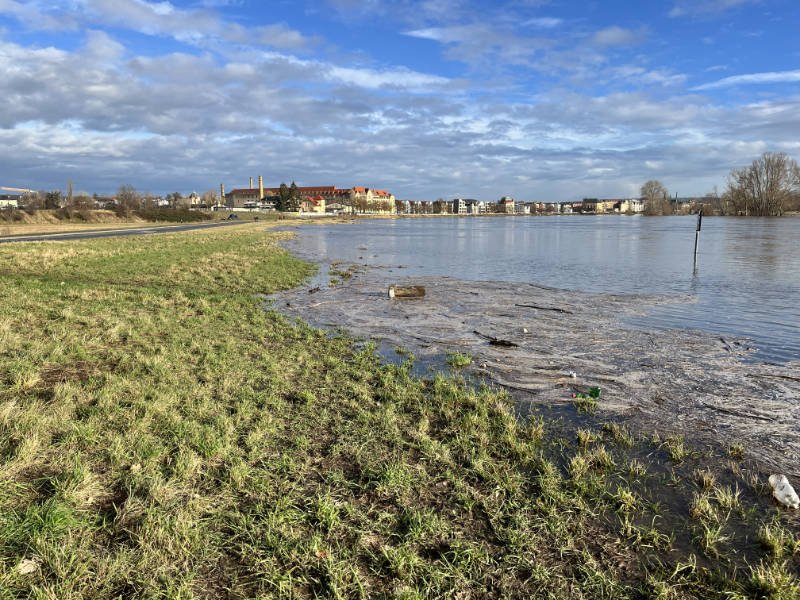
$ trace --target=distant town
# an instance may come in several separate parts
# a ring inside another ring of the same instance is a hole
[[[115,196],[102,196],[72,191],[70,182],[67,193],[58,190],[48,191],[8,187],[0,187],[0,209],[61,209],[69,207],[77,209],[135,210],[166,209],[203,210],[241,212],[262,212],[281,211],[312,215],[358,214],[362,215],[421,214],[483,215],[490,214],[523,215],[546,214],[639,214],[646,211],[646,198],[586,198],[577,202],[555,202],[521,201],[505,195],[493,202],[469,198],[418,200],[397,199],[391,191],[361,186],[342,188],[332,185],[299,187],[293,184],[265,188],[261,176],[256,186],[251,176],[248,186],[226,190],[223,183],[218,190],[184,194],[176,192],[161,197],[138,191],[130,185],[121,186]],[[713,204],[714,198],[710,196],[681,198],[675,197],[662,199],[670,206],[670,213],[694,213],[699,206]]]

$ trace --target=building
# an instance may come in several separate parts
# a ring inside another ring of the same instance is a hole
[[[615,212],[626,213],[639,213],[644,211],[644,203],[642,199],[636,198],[631,198],[629,199],[621,199],[616,203],[614,208]]]
[[[315,197],[319,196],[325,199],[326,203],[336,203],[337,201],[341,203],[349,197],[348,190],[340,189],[335,186],[315,186],[299,187],[295,187],[301,199],[305,197]],[[280,187],[275,188],[265,188],[264,193],[270,197],[279,197],[280,193]]]
[[[377,190],[365,187],[356,186],[346,192],[349,193],[351,209],[355,212],[374,214],[392,214],[396,212],[395,196],[386,190]]]
[[[332,211],[369,213],[374,214],[391,214],[396,212],[396,200],[393,194],[385,190],[378,190],[365,187],[341,188],[334,186],[309,186],[303,187],[295,186],[301,204],[307,200],[316,200],[318,204],[307,202],[305,206],[312,209],[306,212],[319,212],[318,206],[324,206]],[[256,189],[250,179],[250,187],[231,190],[228,194],[224,194],[224,186],[221,186],[221,193],[226,207],[231,209],[274,210],[280,197],[280,187],[263,188],[263,178],[259,176],[259,185]],[[324,201],[319,205],[319,198]]]
[[[644,208],[642,200],[634,198],[616,199],[605,199],[587,198],[582,201],[581,212],[600,213],[609,213],[614,212],[618,213],[639,212],[643,212]]]
[[[19,208],[19,200],[20,196],[16,195],[0,194],[0,208]]]
[[[461,198],[457,198],[452,201],[453,206],[452,209],[452,213],[461,215],[463,214],[467,214],[467,208],[466,201]]]
[[[307,196],[302,198],[300,204],[300,212],[305,213],[324,214],[326,211],[326,201],[324,197],[320,195],[315,195],[313,196]]]
[[[225,205],[227,208],[240,209],[244,209],[248,208],[253,209],[257,208],[261,199],[261,195],[258,189],[245,188],[241,189],[234,189],[227,193],[225,197]]]
[[[617,200],[590,198],[584,198],[582,202],[582,212],[599,213],[613,212]]]
[[[252,176],[250,179],[250,184],[248,188],[243,188],[231,190],[228,194],[224,194],[224,186],[221,186],[221,195],[224,199],[225,207],[233,209],[243,209],[256,210],[261,208],[265,195],[265,190],[263,187],[263,178],[259,175],[258,180],[259,184],[258,188],[254,188],[252,182]]]
[[[487,211],[487,206],[486,202],[483,202],[476,199],[469,199],[455,198],[452,202],[451,210],[452,214],[467,215],[485,214]]]
[[[497,212],[501,213],[510,214],[515,214],[515,203],[512,197],[504,196],[498,201]]]
[[[488,210],[487,202],[471,199],[467,201],[467,208],[468,214],[486,214]]]

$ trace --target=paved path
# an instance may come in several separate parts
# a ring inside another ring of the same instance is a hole
[[[95,238],[168,233],[228,226],[246,223],[252,223],[252,221],[225,221],[213,223],[201,223],[170,225],[152,225],[133,228],[115,229],[88,230],[69,232],[26,234],[20,234],[0,237],[0,243],[27,242],[64,241]]]

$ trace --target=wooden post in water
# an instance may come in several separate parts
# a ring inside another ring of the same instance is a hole
[[[699,237],[699,233],[701,230],[702,219],[703,213],[702,208],[698,211],[698,216],[696,228],[696,232],[694,250],[694,265],[696,268],[698,248]]]

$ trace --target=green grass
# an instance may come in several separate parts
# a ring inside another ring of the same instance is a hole
[[[263,295],[300,284],[313,270],[276,247],[279,236],[258,225],[201,232],[0,247],[0,598],[531,598],[742,597],[753,592],[774,598],[796,598],[797,538],[780,519],[759,530],[763,556],[751,567],[717,573],[699,565],[694,554],[671,547],[673,537],[647,509],[663,490],[642,461],[626,459],[632,439],[626,430],[608,427],[605,434],[585,430],[562,443],[544,419],[517,420],[504,393],[440,376],[422,380],[411,376],[412,361],[382,367],[371,345],[361,347],[345,336],[331,336],[270,310]],[[732,491],[704,496],[695,522],[697,553],[723,558],[730,549],[727,515]]]
[[[445,360],[446,364],[453,368],[462,368],[467,366],[472,363],[472,357],[466,353],[456,352],[447,352]]]

